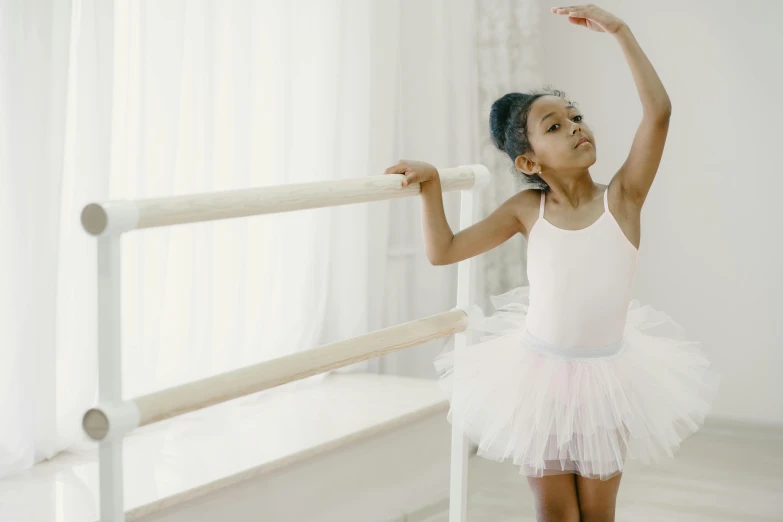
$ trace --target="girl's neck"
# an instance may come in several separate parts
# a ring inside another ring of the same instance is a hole
[[[549,186],[549,192],[546,200],[554,202],[555,205],[563,205],[575,209],[585,204],[589,204],[596,196],[597,187],[590,175],[586,170],[584,173],[576,177],[563,179],[561,177],[551,180],[544,179]]]

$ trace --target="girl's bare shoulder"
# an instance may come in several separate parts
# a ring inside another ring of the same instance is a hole
[[[513,211],[522,225],[523,229],[522,233],[527,239],[527,234],[534,224],[538,217],[540,203],[541,193],[540,189],[525,189],[510,197],[504,204],[509,206]]]

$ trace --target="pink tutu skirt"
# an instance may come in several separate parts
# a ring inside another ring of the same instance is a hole
[[[558,347],[536,338],[525,329],[529,286],[523,286],[491,298],[497,312],[486,318],[477,306],[471,307],[469,331],[487,333],[478,342],[456,350],[452,339],[434,361],[440,386],[450,401],[448,420],[478,445],[478,456],[498,461],[513,459],[523,475],[536,477],[565,473],[574,473],[590,478],[608,479],[622,472],[627,456],[647,464],[662,456],[672,456],[682,441],[701,426],[717,391],[720,377],[713,372],[698,342],[685,340],[682,329],[668,315],[649,306],[640,307],[637,299],[630,302],[623,340],[615,345],[591,350]],[[652,334],[662,329],[666,334]]]

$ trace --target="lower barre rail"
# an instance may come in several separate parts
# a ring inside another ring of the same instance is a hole
[[[433,340],[467,330],[468,322],[466,311],[457,309],[379,330],[353,338],[328,344],[317,348],[275,359],[139,397],[116,404],[100,404],[86,412],[83,418],[83,429],[93,440],[101,440],[119,437],[135,428],[312,376]]]

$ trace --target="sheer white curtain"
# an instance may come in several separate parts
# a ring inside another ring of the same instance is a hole
[[[78,441],[80,413],[94,401],[96,357],[95,315],[95,241],[81,231],[77,217],[84,204],[96,200],[153,197],[380,174],[393,160],[397,62],[396,39],[399,8],[361,1],[175,2],[74,1],[70,4],[44,2],[4,4],[3,107],[0,148],[3,171],[3,277],[11,291],[3,293],[2,433],[0,437],[0,476],[24,468]],[[134,232],[123,238],[123,306],[124,394],[130,397],[368,331],[382,294],[371,289],[383,287],[389,203],[378,203]],[[374,369],[368,362],[347,370]]]
[[[335,1],[117,3],[114,32],[115,82],[109,198],[137,198],[334,179],[378,173],[393,144],[383,137],[374,149],[379,157],[370,158],[371,143],[378,138],[374,128],[394,125],[387,115],[378,120],[371,103],[376,80],[372,75],[374,60],[390,61],[374,53],[372,42],[385,24],[373,28],[374,4],[359,0]],[[342,338],[366,332],[369,265],[377,251],[368,250],[369,239],[386,235],[385,204],[380,203],[161,229],[131,234],[125,239],[124,334],[125,393],[132,396],[315,346],[331,337]],[[341,323],[324,330],[330,316]]]
[[[399,158],[421,159],[442,167],[477,162],[477,133],[486,131],[484,122],[476,123],[473,0],[368,2],[364,0],[167,1],[17,0],[0,3],[0,234],[0,355],[0,476],[26,468],[81,440],[80,417],[96,398],[96,241],[82,231],[78,219],[81,207],[95,200],[145,198],[379,174]],[[126,398],[449,309],[454,305],[456,267],[431,267],[424,256],[418,198],[133,232],[123,238],[123,357]],[[443,343],[437,341],[347,369],[434,377],[431,361]],[[451,228],[458,230],[458,195],[445,196]]]
[[[14,1],[0,3],[0,239],[0,411],[0,476],[32,466],[34,462],[54,455],[78,436],[80,411],[93,400],[95,389],[95,246],[78,227],[79,205],[104,196],[110,141],[111,45],[104,45],[113,25],[111,3],[35,0],[30,2]]]

